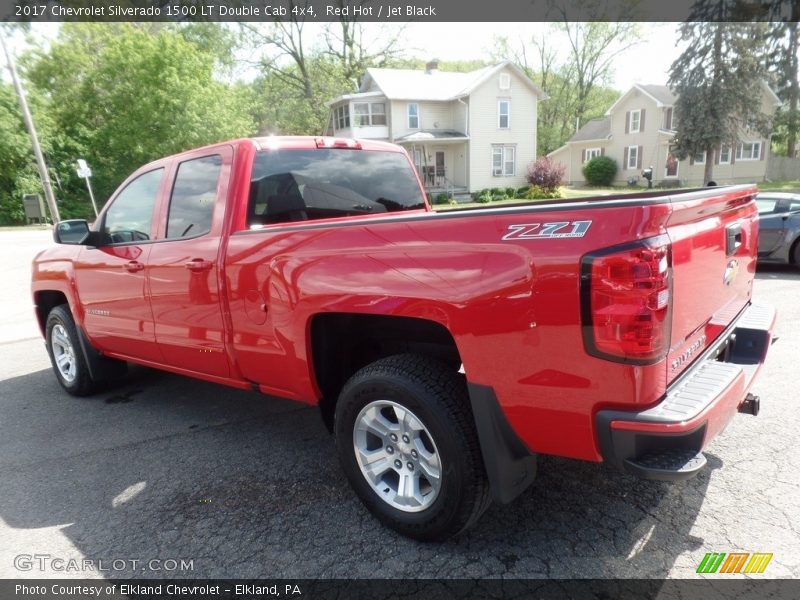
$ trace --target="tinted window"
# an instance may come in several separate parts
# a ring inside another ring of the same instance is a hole
[[[164,170],[158,169],[141,175],[132,181],[121,191],[107,211],[104,219],[103,230],[108,237],[106,243],[122,243],[149,240],[150,236],[153,210]]]
[[[179,166],[171,196],[166,236],[168,238],[195,237],[210,232],[222,160],[218,154],[182,162]]]
[[[424,201],[413,169],[404,154],[393,152],[370,152],[358,150],[328,149],[311,150],[283,150],[259,152],[256,157],[252,176],[249,215],[250,224],[269,223],[400,211],[424,207]]]
[[[766,214],[775,212],[777,201],[776,199],[756,197],[756,202],[759,215],[760,214]]]

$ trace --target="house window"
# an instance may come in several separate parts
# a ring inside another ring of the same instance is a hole
[[[371,124],[374,126],[387,125],[385,103],[370,103],[371,119]]]
[[[350,122],[349,105],[343,105],[336,108],[334,112],[335,127],[337,130],[346,128],[350,126]]]
[[[496,145],[492,147],[492,176],[515,176],[515,146],[506,146]]]
[[[357,126],[365,126],[386,125],[385,103],[354,103],[354,108],[355,122]]]
[[[629,117],[629,133],[637,133],[640,131],[641,115],[641,110],[635,110],[630,112]]]
[[[408,129],[419,129],[419,108],[418,103],[408,103],[407,107],[408,125]]]
[[[761,141],[749,141],[738,144],[736,155],[736,160],[759,160],[761,153]]]
[[[629,169],[636,169],[638,162],[638,156],[639,146],[629,146],[627,154],[628,155],[627,159],[626,168]]]
[[[511,81],[510,74],[504,73],[499,75],[499,89],[504,90],[509,90]]]
[[[664,130],[673,130],[673,110],[670,106],[670,108],[665,109],[664,118]]]
[[[719,164],[730,164],[731,160],[732,149],[731,146],[722,146],[720,149]]]
[[[706,157],[706,153],[707,152],[703,151],[692,156],[692,161],[694,164],[703,165],[705,164]]]
[[[510,100],[498,100],[498,128],[503,129],[508,129],[510,126]]]
[[[585,152],[585,158],[584,162],[587,162],[593,158],[601,156],[602,153],[600,148],[588,148]]]

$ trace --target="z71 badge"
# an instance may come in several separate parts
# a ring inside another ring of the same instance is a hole
[[[505,240],[534,239],[573,238],[579,238],[585,235],[592,223],[592,220],[583,220],[579,221],[565,221],[546,223],[516,224],[508,226],[508,232],[500,239]]]

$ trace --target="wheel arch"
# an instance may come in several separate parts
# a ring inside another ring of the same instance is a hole
[[[340,391],[348,379],[362,367],[379,359],[398,354],[411,353],[423,355],[440,361],[458,370],[461,364],[461,357],[453,335],[446,327],[437,321],[414,317],[339,312],[335,313],[321,313],[314,315],[310,321],[309,333],[311,372],[321,396],[319,405],[325,425],[332,430],[336,402]]]

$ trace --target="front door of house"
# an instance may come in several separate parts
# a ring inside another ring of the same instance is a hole
[[[443,186],[445,183],[446,172],[445,169],[445,152],[436,150],[435,155],[435,181],[437,186]]]

